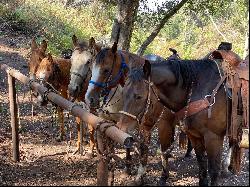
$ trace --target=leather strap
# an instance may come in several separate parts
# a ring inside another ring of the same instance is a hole
[[[180,121],[185,115],[186,109],[187,111],[186,117],[192,116],[193,115],[207,108],[210,104],[207,98],[205,98],[205,99],[194,101],[190,103],[189,104],[188,110],[186,107],[185,107],[179,111],[175,113],[175,115]]]

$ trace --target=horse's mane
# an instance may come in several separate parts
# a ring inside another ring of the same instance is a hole
[[[102,49],[101,49],[97,55],[96,56],[96,61],[97,65],[99,63],[101,63],[101,59],[105,58],[105,56],[108,50],[109,50],[111,49],[107,47]]]
[[[168,64],[170,69],[174,74],[177,79],[178,82],[181,76],[182,77],[183,83],[183,88],[190,88],[193,83],[193,86],[199,84],[197,81],[199,73],[202,72],[207,71],[211,71],[211,67],[214,70],[215,67],[213,62],[211,60],[207,59],[202,59],[198,60],[169,60],[162,62]]]
[[[144,73],[142,68],[132,68],[129,72],[128,76],[128,80],[132,82],[138,82],[143,80],[144,78]]]

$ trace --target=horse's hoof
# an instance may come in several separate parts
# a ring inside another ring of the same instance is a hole
[[[199,182],[199,186],[208,186],[208,180],[206,179],[201,180]]]
[[[131,169],[130,167],[125,167],[125,172],[127,175],[131,175],[132,174]]]
[[[222,170],[220,174],[221,177],[223,178],[227,178],[231,176],[231,172],[227,170]]]
[[[83,146],[87,146],[89,144],[88,141],[83,141]]]
[[[56,136],[56,141],[59,142],[61,142],[65,140],[66,139],[62,136],[58,136],[57,138]]]
[[[128,181],[127,186],[142,186],[144,183],[142,179],[136,179],[135,181],[129,182]]]
[[[85,156],[87,159],[91,159],[94,158],[94,153],[92,152],[87,152],[85,155]]]
[[[161,177],[158,183],[158,186],[166,186],[166,178],[165,177]]]
[[[186,153],[184,157],[187,158],[191,158],[192,157],[191,153]]]

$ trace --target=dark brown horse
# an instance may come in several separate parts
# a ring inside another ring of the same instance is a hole
[[[164,171],[162,177],[166,178],[168,174],[166,164],[169,153],[168,149],[173,141],[175,123],[173,123],[175,116],[168,110],[163,111],[163,107],[154,97],[150,98],[151,102],[153,108],[147,114],[146,120],[141,124],[141,118],[145,115],[139,109],[137,100],[132,107],[125,106],[129,98],[130,92],[123,89],[121,90],[129,95],[120,98],[123,102],[122,108],[119,110],[123,110],[122,117],[115,120],[119,120],[118,126],[122,128],[126,126],[122,125],[127,121],[131,124],[124,130],[134,129],[135,126],[139,127],[142,137],[139,141],[141,142],[140,146],[141,156],[141,164],[139,170],[138,169],[137,181],[141,183],[145,172],[145,167],[147,163],[147,145],[149,144],[150,132],[153,126],[159,121],[159,132],[161,147],[163,154],[163,165]],[[101,98],[112,97],[112,94],[109,94],[110,90],[120,85],[124,87],[126,79],[128,78],[127,74],[132,68],[142,66],[146,59],[125,51],[117,51],[117,46],[115,42],[112,48],[105,48],[98,52],[92,68],[92,77],[85,98],[92,108],[99,108],[99,105]],[[146,92],[140,93],[136,94],[131,94],[132,99],[136,99],[139,101],[145,97]],[[162,112],[160,120],[158,120]]]
[[[221,80],[221,76],[219,68],[215,61],[206,59],[204,60],[178,60],[170,61],[166,63],[152,64],[146,61],[143,67],[144,77],[152,85],[152,88],[163,105],[175,112],[179,119],[185,122],[183,126],[194,147],[199,167],[199,185],[208,185],[207,170],[207,159],[208,161],[208,170],[211,180],[211,185],[217,185],[220,170],[223,139],[227,128],[226,124],[227,118],[226,114],[227,110],[226,104],[228,99],[226,95],[224,87],[220,86],[217,91],[214,98],[210,101],[212,92]],[[208,107],[212,106],[211,116],[208,116]],[[205,154],[206,151],[207,157]]]

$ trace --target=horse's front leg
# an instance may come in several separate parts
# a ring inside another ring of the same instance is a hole
[[[77,149],[74,153],[74,154],[78,152],[81,154],[83,154],[83,153],[84,149],[82,149],[83,151],[81,151],[81,145],[82,146],[87,144],[87,140],[85,136],[86,132],[86,127],[82,120],[78,117],[76,117],[77,129],[78,134],[77,141]],[[81,134],[81,126],[80,128],[81,124],[83,126],[82,131],[82,137]]]
[[[189,138],[195,151],[196,156],[199,168],[199,186],[208,186],[208,182],[207,167],[207,158],[205,152],[205,146],[203,144],[203,140],[200,138],[196,138],[192,136],[189,136]]]
[[[138,169],[137,174],[135,181],[135,184],[138,185],[142,185],[144,182],[144,178],[146,173],[146,169],[148,157],[148,147],[150,143],[151,136],[151,132],[149,131],[144,131],[142,135],[142,141],[139,145],[139,150],[140,154],[139,156],[140,160],[140,164]]]
[[[161,151],[161,158],[162,172],[161,177],[159,183],[160,186],[165,186],[166,184],[167,179],[169,178],[169,174],[168,159],[170,157],[172,149],[171,145],[173,146],[175,129],[173,122],[174,121],[167,121],[163,119],[160,122],[159,120],[158,131],[159,136]]]
[[[131,149],[130,148],[126,148],[126,152],[125,163],[125,170],[126,174],[131,175],[131,159],[132,161],[131,156]]]

